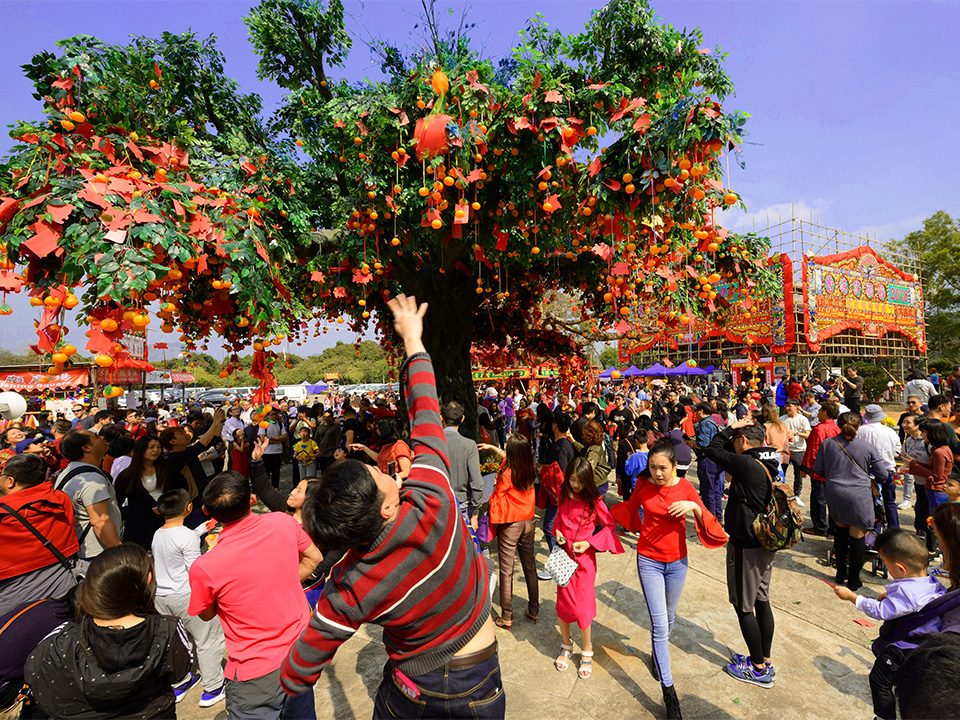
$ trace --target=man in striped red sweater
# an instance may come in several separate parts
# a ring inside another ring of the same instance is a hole
[[[316,681],[337,650],[365,621],[381,625],[389,657],[374,704],[374,718],[399,717],[459,718],[463,717],[504,718],[505,704],[487,587],[488,571],[483,557],[476,552],[450,486],[446,440],[441,426],[433,366],[422,344],[422,320],[427,306],[401,295],[389,303],[397,333],[404,340],[407,358],[401,373],[415,456],[409,475],[402,483],[370,466],[351,460],[342,460],[325,471],[321,482],[312,484],[302,511],[305,530],[324,551],[347,550],[345,557],[333,570],[308,627],[291,650],[281,672],[281,683],[288,694],[299,694]]]

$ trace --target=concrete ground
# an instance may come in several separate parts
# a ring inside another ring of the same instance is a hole
[[[735,681],[721,670],[732,652],[746,653],[735,614],[727,600],[725,581],[725,550],[707,550],[698,543],[692,524],[688,522],[689,569],[671,640],[672,671],[685,718],[859,718],[872,716],[867,675],[874,662],[869,643],[877,636],[877,627],[865,628],[853,621],[865,618],[852,604],[838,600],[822,579],[832,579],[833,570],[823,564],[833,542],[810,536],[791,550],[778,552],[770,591],[777,625],[773,656],[778,678],[770,690]],[[651,670],[650,623],[636,571],[635,535],[621,535],[626,552],[620,555],[599,554],[597,583],[598,615],[593,625],[594,671],[591,679],[578,679],[576,671],[580,650],[575,628],[573,666],[563,674],[552,666],[561,642],[555,614],[556,586],[549,582],[538,582],[541,599],[539,622],[535,624],[523,617],[528,594],[518,561],[514,582],[514,623],[512,632],[497,629],[508,718],[575,719],[645,717],[664,717],[660,687]],[[386,657],[379,627],[367,625],[340,649],[330,668],[323,673],[315,689],[317,716],[339,720],[358,720],[372,716],[373,701]],[[207,709],[198,709],[199,685],[178,706],[178,717],[188,719],[226,718],[223,704]],[[886,582],[871,574],[867,565],[862,593],[875,597]],[[538,530],[537,557],[539,567],[546,558],[546,545]],[[913,510],[901,511],[902,525],[912,528]],[[496,572],[496,545],[492,547],[491,569]],[[499,611],[499,592],[494,592],[494,607]],[[289,466],[284,466],[285,482],[289,485]],[[687,474],[696,486],[696,473]],[[802,495],[809,500],[809,485]]]

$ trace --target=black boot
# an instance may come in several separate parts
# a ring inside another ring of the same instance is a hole
[[[848,575],[848,556],[850,539],[849,528],[841,527],[837,526],[834,538],[834,550],[837,570],[835,580],[836,584],[841,585],[845,583]]]
[[[860,575],[866,556],[866,546],[864,538],[854,538],[850,537],[849,566],[846,585],[850,590],[855,591],[859,590],[862,585],[860,579]]]
[[[680,705],[674,686],[662,686],[662,691],[667,720],[682,720]]]

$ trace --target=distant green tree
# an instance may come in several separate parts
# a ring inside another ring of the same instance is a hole
[[[891,244],[894,249],[912,254],[919,259],[926,311],[928,347],[939,356],[958,355],[958,334],[960,330],[960,251],[960,222],[944,211],[939,211],[924,221],[922,230],[911,232],[902,239]]]
[[[600,362],[604,369],[613,366],[617,366],[618,361],[618,353],[616,347],[609,345],[602,349],[599,355]]]

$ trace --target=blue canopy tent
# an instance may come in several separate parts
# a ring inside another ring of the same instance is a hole
[[[621,371],[615,367],[611,366],[611,367],[605,370],[599,374],[599,379],[611,379],[614,371],[620,373]]]
[[[306,390],[308,394],[317,394],[328,391],[328,385],[319,383],[315,384],[304,383]]]
[[[667,370],[667,376],[674,376],[701,375],[707,375],[712,373],[714,369],[712,365],[705,369],[698,367],[691,367],[684,363],[679,366]]]
[[[639,376],[665,376],[671,374],[670,369],[659,363],[656,363],[648,368],[638,370],[636,374]]]
[[[642,371],[634,365],[631,365],[628,369],[623,372],[623,376],[627,378],[639,377],[642,373]]]

